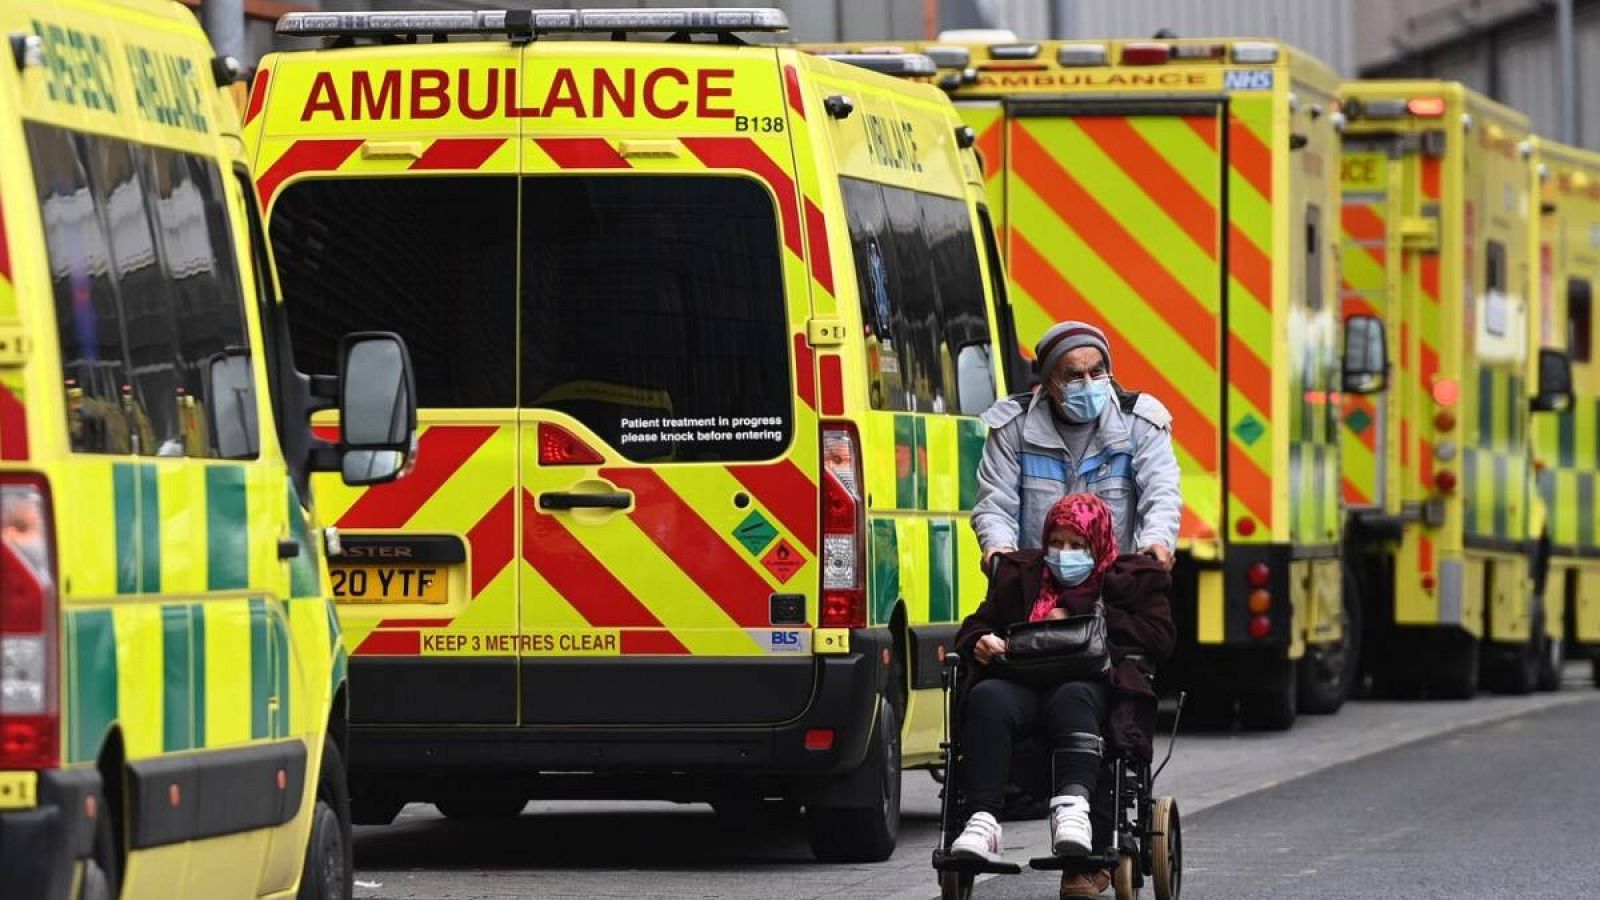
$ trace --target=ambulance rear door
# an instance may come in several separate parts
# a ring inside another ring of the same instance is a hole
[[[819,589],[816,389],[806,337],[810,298],[784,83],[771,50],[611,44],[599,55],[541,42],[528,51],[522,102],[545,109],[542,118],[528,120],[519,258],[521,610],[521,721],[527,725],[733,725],[783,722],[802,714],[812,697],[817,672],[810,645]]]

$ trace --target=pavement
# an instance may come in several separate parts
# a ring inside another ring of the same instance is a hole
[[[924,771],[906,773],[900,846],[890,861],[868,865],[823,865],[812,861],[797,816],[780,814],[759,825],[729,826],[700,804],[534,802],[516,820],[465,822],[445,820],[428,804],[412,804],[391,827],[356,829],[357,898],[670,897],[721,898],[927,898],[938,894],[927,858],[937,838],[938,788]],[[1483,696],[1472,701],[1352,701],[1335,717],[1302,717],[1291,731],[1280,733],[1184,733],[1157,790],[1178,796],[1185,823],[1206,810],[1427,740],[1548,710],[1572,708],[1599,719],[1600,695],[1589,686],[1587,666],[1573,666],[1564,692],[1526,697]],[[978,897],[1053,896],[1054,882],[1043,872],[979,882]],[[1019,861],[1042,853],[1046,842],[1044,822],[1019,822],[1006,827],[1007,856]],[[1204,890],[1204,872],[1197,869],[1186,896],[1245,896],[1228,889],[1216,894]],[[1187,835],[1194,858],[1189,867],[1204,865],[1206,838]],[[1321,825],[1323,813],[1300,811]],[[1207,827],[1204,815],[1190,829]],[[1367,896],[1395,896],[1385,890]]]

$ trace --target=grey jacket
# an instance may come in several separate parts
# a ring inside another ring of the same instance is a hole
[[[1081,460],[1072,459],[1045,394],[1036,392],[1000,400],[980,417],[990,430],[978,471],[978,494],[971,520],[981,548],[1039,548],[1046,514],[1057,500],[1069,493],[1092,492],[1107,503],[1113,514],[1120,551],[1127,554],[1158,543],[1175,550],[1181,515],[1178,467],[1171,442],[1170,413],[1159,401],[1143,393],[1126,413],[1115,396],[1105,406]]]

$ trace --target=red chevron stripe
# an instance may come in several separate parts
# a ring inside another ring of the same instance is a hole
[[[740,169],[753,173],[767,181],[779,201],[784,241],[789,250],[798,256],[803,256],[801,236],[800,214],[797,206],[795,185],[791,177],[749,138],[702,137],[698,138],[683,138],[682,142],[704,165],[714,168]]]
[[[801,88],[797,71],[793,65],[784,65],[784,74],[787,100],[790,107],[803,121],[806,117],[806,113],[803,95]]]
[[[252,80],[251,88],[242,125],[247,126],[259,115],[263,108],[271,71],[267,68],[259,68]]]
[[[1347,476],[1342,476],[1344,498],[1347,503],[1366,505],[1372,503],[1372,498],[1358,485]]]
[[[1272,378],[1270,368],[1261,359],[1256,350],[1245,343],[1237,333],[1230,331],[1228,338],[1228,352],[1229,382],[1240,390],[1253,405],[1263,419],[1270,421],[1272,408],[1271,401]],[[1262,348],[1270,354],[1272,348]]]
[[[435,425],[423,431],[419,440],[415,469],[406,477],[388,484],[369,487],[336,523],[342,528],[402,528],[457,470],[495,434],[497,426],[453,426]]]
[[[690,651],[669,631],[661,631],[628,629],[621,632],[620,652],[624,655],[688,655]]]
[[[1215,538],[1216,534],[1214,526],[1202,519],[1186,504],[1181,508],[1180,528],[1179,535],[1180,539],[1191,539],[1210,540]]]
[[[507,138],[443,138],[434,141],[421,156],[408,167],[412,170],[477,170],[507,142]]]
[[[262,207],[269,206],[270,201],[284,181],[297,174],[309,171],[329,171],[337,168],[364,143],[359,139],[343,139],[321,140],[311,139],[296,142],[257,178],[257,187]]]
[[[609,169],[632,168],[631,164],[605,139],[580,137],[568,138],[535,138],[535,142],[561,169]]]
[[[386,631],[378,630],[370,633],[354,651],[354,655],[421,655],[421,639],[420,632],[415,630],[401,631]]]
[[[1053,320],[1097,319],[1111,344],[1119,380],[1131,388],[1150,391],[1172,411],[1174,437],[1206,471],[1216,471],[1218,427],[1191,400],[1188,392],[1177,389],[1160,367],[1153,364],[1143,355],[1140,344],[1131,340],[1119,330],[1111,319],[1100,317],[1077,288],[1065,279],[1019,231],[1014,231],[1010,276],[1044,306]]]
[[[515,559],[515,490],[510,490],[468,531],[467,538],[472,551],[471,568],[471,596],[475,597]]]
[[[1246,511],[1256,518],[1265,531],[1270,531],[1272,524],[1272,479],[1239,445],[1230,442],[1228,453],[1229,462],[1228,489],[1246,507]]]
[[[1012,166],[1017,175],[1035,189],[1057,215],[1136,294],[1157,303],[1157,310],[1212,368],[1216,367],[1218,352],[1215,345],[1216,317],[1186,285],[1170,273],[1159,260],[1019,122],[1011,131],[1013,143]]]
[[[1002,174],[1002,125],[1005,119],[1001,118],[993,122],[978,136],[976,144],[981,166],[983,167],[986,181]]]
[[[842,363],[838,354],[820,354],[819,363],[819,376],[822,406],[821,412],[825,415],[834,416],[842,415],[844,411],[842,372]]]
[[[533,495],[523,492],[523,558],[593,627],[629,627],[662,628],[662,622],[584,546],[569,531],[555,516],[538,510]]]
[[[1083,131],[1128,178],[1132,181],[1209,256],[1215,259],[1217,255],[1218,211],[1215,205],[1205,197],[1124,117],[1108,116],[1086,116],[1072,119],[1073,123]],[[1214,117],[1181,117],[1197,118],[1214,126]]]
[[[1341,208],[1341,225],[1344,232],[1353,240],[1379,242],[1385,240],[1387,226],[1382,216],[1377,213],[1371,204],[1363,203],[1346,203]]]
[[[817,548],[817,532],[820,501],[819,486],[789,458],[771,465],[729,466],[728,470],[747,490],[815,555]]]
[[[1364,397],[1352,394],[1344,395],[1345,402],[1344,415],[1348,416],[1359,410],[1364,412],[1374,423],[1359,434],[1357,439],[1369,450],[1376,450],[1376,419],[1377,413],[1375,405]]]
[[[1421,187],[1425,199],[1438,200],[1441,192],[1441,161],[1438,157],[1424,156],[1421,161]]]
[[[834,293],[834,280],[831,265],[828,230],[825,218],[821,210],[808,196],[804,201],[805,213],[805,224],[809,253],[809,264],[813,279],[830,295]]]
[[[1270,308],[1272,295],[1272,273],[1271,262],[1267,254],[1254,244],[1238,226],[1229,222],[1229,272],[1263,307]]]
[[[1220,130],[1214,117],[1185,116],[1180,119],[1205,142],[1213,153],[1219,152]]]
[[[647,469],[604,469],[600,476],[635,494],[636,502],[630,518],[687,575],[741,627],[758,627],[770,624],[769,598],[774,589],[752,568],[752,561],[742,556],[706,523],[704,519],[655,472]]]
[[[0,384],[0,459],[9,460],[25,460],[29,458],[29,440],[25,407],[15,394],[5,385]]]
[[[795,367],[795,376],[798,394],[808,408],[816,409],[816,379],[814,355],[806,335],[797,333],[794,337]]]
[[[1273,199],[1272,180],[1272,153],[1264,142],[1244,123],[1230,112],[1228,118],[1229,162],[1234,171],[1251,184],[1262,197],[1269,201]]]

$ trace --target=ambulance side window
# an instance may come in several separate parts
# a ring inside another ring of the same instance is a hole
[[[1313,204],[1306,207],[1305,234],[1305,298],[1307,310],[1320,311],[1324,306],[1323,287],[1323,260],[1321,228],[1321,208]]]
[[[1587,363],[1592,360],[1593,336],[1592,303],[1592,286],[1589,280],[1574,278],[1568,281],[1568,343],[1573,363]]]
[[[243,299],[236,269],[219,168],[208,159],[104,136],[76,133],[40,123],[26,124],[54,283],[71,446],[77,451],[171,456],[249,458],[258,453],[254,380],[244,324]]]
[[[946,412],[973,415],[981,414],[994,400],[994,365],[983,281],[969,208],[964,200],[924,193],[916,193],[937,292],[940,352],[946,396]]]

